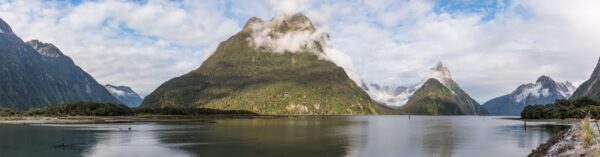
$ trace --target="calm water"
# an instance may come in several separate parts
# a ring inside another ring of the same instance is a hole
[[[524,127],[521,121],[499,119],[496,117],[458,116],[453,117],[447,116],[442,117],[412,116],[410,121],[407,116],[332,116],[330,117],[313,117],[270,119],[233,119],[217,120],[213,123],[199,122],[171,123],[92,124],[79,125],[20,125],[0,124],[0,156],[5,157],[34,156],[82,156],[101,157],[124,156],[130,157],[199,156],[284,156],[288,157],[343,156],[363,156],[367,157],[378,156],[399,156],[416,157],[420,156],[443,157],[448,156],[473,157],[486,156],[490,157],[525,156],[533,149],[548,139],[551,135],[567,126],[549,122],[528,122],[528,128]]]

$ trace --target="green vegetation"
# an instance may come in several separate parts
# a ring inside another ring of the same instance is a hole
[[[216,115],[220,114],[239,115],[256,115],[256,113],[251,112],[247,111],[237,110],[221,110],[205,108],[179,108],[167,107],[165,108],[140,108],[132,109],[136,115]]]
[[[256,48],[249,44],[248,40],[252,33],[245,29],[220,44],[214,54],[207,59],[199,68],[185,75],[169,80],[157,88],[154,92],[147,96],[140,108],[163,108],[167,107],[180,108],[208,108],[222,110],[241,110],[270,115],[346,115],[369,114],[384,114],[392,111],[375,102],[353,81],[348,77],[343,69],[334,63],[311,51],[276,53],[264,48]]]
[[[75,103],[51,105],[44,108],[36,108],[25,111],[21,111],[5,108],[0,109],[0,117],[34,116],[47,116],[52,117],[75,116],[123,116],[146,115],[205,115],[228,114],[237,114],[239,115],[244,114],[251,115],[256,113],[246,111],[234,110],[228,111],[204,108],[175,108],[171,107],[163,108],[130,108],[122,104],[87,102],[79,102]]]
[[[527,106],[521,113],[521,118],[528,119],[553,119],[576,118],[584,118],[589,114],[592,118],[600,117],[600,102],[586,97],[582,97],[582,98],[571,101],[567,100],[557,100],[554,104],[542,105],[535,105]]]
[[[436,79],[429,79],[420,89],[416,91],[409,101],[401,108],[404,112],[408,114],[425,115],[459,115],[463,114],[460,109],[453,97],[452,92]]]

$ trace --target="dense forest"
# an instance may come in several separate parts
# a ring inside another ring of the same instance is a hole
[[[591,99],[587,97],[583,97],[575,100],[557,100],[555,103],[546,105],[531,105],[526,107],[521,113],[521,118],[526,119],[553,119],[576,118],[584,118],[588,114],[593,118],[600,116],[600,101]]]
[[[232,110],[222,110],[203,108],[130,108],[122,104],[87,102],[79,102],[75,103],[61,104],[52,105],[42,108],[35,108],[24,111],[15,110],[7,108],[0,108],[0,117],[30,116],[48,116],[52,117],[73,116],[123,116],[146,115],[206,115],[229,114],[256,114],[252,112]]]

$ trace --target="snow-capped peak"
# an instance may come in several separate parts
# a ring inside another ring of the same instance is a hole
[[[140,105],[142,101],[142,98],[134,91],[129,87],[125,86],[116,86],[109,84],[105,85],[105,87],[110,94],[118,100],[127,105],[131,107],[136,107]]]
[[[0,20],[0,33],[8,33],[12,34],[13,33],[11,28],[1,17]]]
[[[515,99],[514,97],[515,102],[522,102],[528,98],[542,98],[555,97],[559,99],[566,99],[570,97],[577,88],[567,81],[565,82],[556,82],[551,78],[547,76],[543,75],[537,79],[535,84],[533,83],[525,84],[520,86],[515,90],[513,94],[515,94]]]

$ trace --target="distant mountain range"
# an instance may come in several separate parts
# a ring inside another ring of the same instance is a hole
[[[19,37],[15,35],[9,25],[0,18],[0,107],[6,107],[20,109],[26,109],[34,107],[42,107],[51,104],[80,101],[114,102],[118,102],[110,93],[91,76],[79,67],[67,56],[62,53],[57,47],[52,44],[41,42],[37,40],[33,40],[25,43]]]
[[[427,79],[415,85],[408,87],[400,87],[402,86],[392,87],[380,86],[376,84],[364,85],[363,83],[363,88],[368,92],[370,96],[381,103],[383,103],[393,107],[399,107],[404,112],[408,114],[442,115],[483,115],[487,114],[487,111],[481,107],[481,105],[474,100],[465,92],[458,85],[452,78],[449,69],[441,62],[440,62],[430,69],[430,75]]]
[[[264,21],[258,18],[250,18],[242,30],[225,41],[221,42],[215,52],[197,69],[179,77],[174,78],[164,83],[144,99],[141,107],[146,108],[171,107],[202,107],[227,110],[244,110],[262,114],[285,115],[304,114],[333,115],[379,114],[391,111],[372,100],[346,73],[343,69],[330,60],[324,50],[328,39],[326,34],[320,33],[308,18],[301,14],[293,15],[279,15],[268,21]],[[291,43],[299,45],[281,45],[281,43]]]
[[[127,86],[116,86],[109,84],[108,84],[104,86],[111,94],[113,96],[122,103],[130,107],[139,107],[142,101],[142,98],[134,91],[129,87]]]
[[[590,78],[581,84],[574,93],[571,99],[574,99],[584,97],[588,97],[593,99],[600,100],[600,58]]]
[[[536,104],[549,104],[554,102],[559,99],[568,99],[572,94],[575,90],[576,87],[570,82],[556,82],[548,76],[540,76],[535,83],[530,83],[521,85],[511,93],[503,96],[492,99],[483,104],[483,107],[489,111],[491,115],[519,115],[526,106]]]

